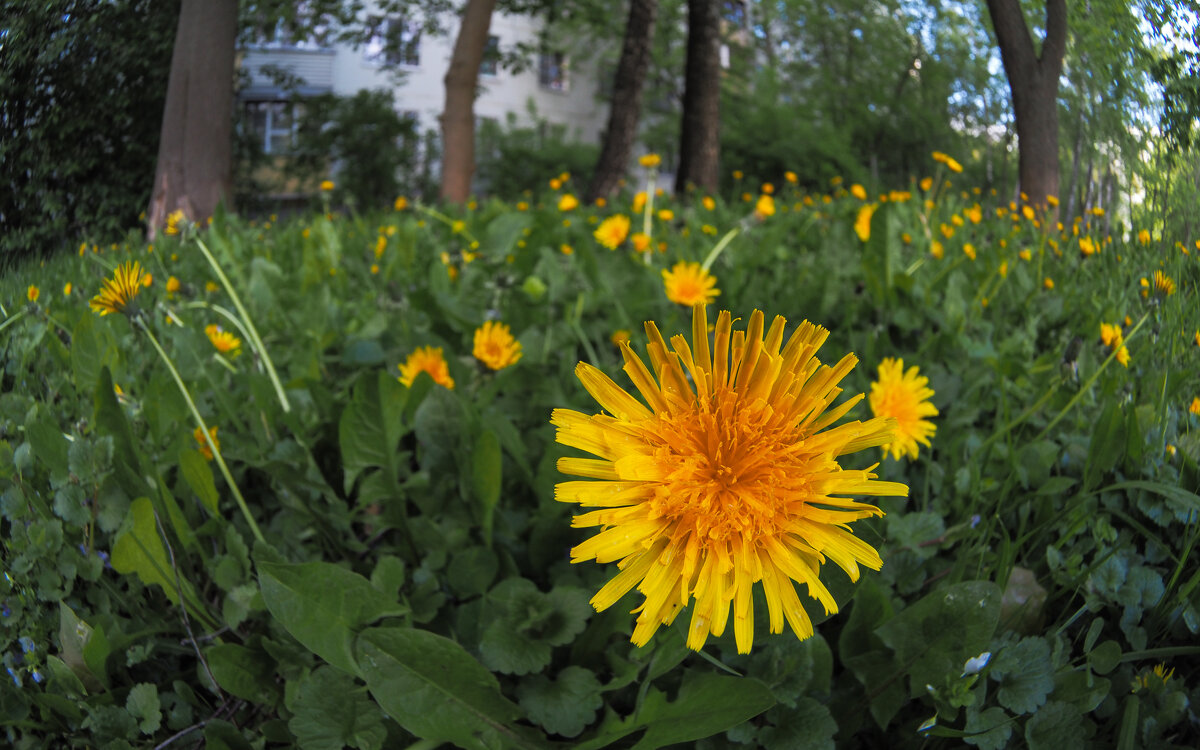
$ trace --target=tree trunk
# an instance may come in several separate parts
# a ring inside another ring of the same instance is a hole
[[[1065,0],[1046,0],[1046,32],[1040,53],[1036,52],[1019,0],[986,0],[1011,91],[1018,138],[1020,186],[1031,204],[1043,208],[1047,206],[1046,196],[1059,194],[1059,177],[1057,96],[1066,42],[1067,15]]]
[[[654,28],[658,7],[657,0],[631,0],[629,13],[620,60],[616,71],[608,124],[601,153],[585,199],[590,203],[601,197],[608,197],[614,193],[626,171],[636,138],[641,108],[644,84],[651,57]]]
[[[683,193],[691,186],[709,191],[716,191],[718,182],[719,146],[720,62],[719,5],[717,0],[688,0],[688,36],[680,147],[680,162],[676,180],[676,192]]]
[[[232,135],[235,47],[238,19],[238,0],[182,0],[172,58],[154,183],[147,213],[147,234],[151,241],[170,213],[179,210],[191,221],[200,222],[210,217],[220,202],[230,197],[232,189]]]
[[[496,0],[468,0],[462,14],[461,24],[444,81],[445,89],[445,102],[441,122],[443,141],[441,195],[443,200],[455,203],[465,203],[469,198],[474,170],[475,128],[473,108],[480,67],[486,48],[490,23]]]

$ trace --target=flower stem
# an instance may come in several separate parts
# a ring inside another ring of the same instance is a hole
[[[273,385],[285,413],[290,412],[290,405],[277,374],[272,361],[249,315],[229,280],[209,250],[201,240],[197,239],[197,244],[222,283],[238,311],[246,327],[251,343],[260,355],[267,369],[268,375]]]
[[[19,320],[27,315],[27,310],[22,309],[8,318],[2,323],[0,323],[0,331],[2,331]]]
[[[728,231],[718,242],[713,248],[705,259],[702,265],[702,270],[708,271],[719,256],[733,239],[740,233],[742,227],[738,226]]]
[[[140,322],[140,326],[147,336],[155,349],[168,368],[192,415],[199,427],[209,448],[236,500],[256,539],[261,541],[265,540],[225,462],[218,448],[214,443],[208,429],[177,369],[145,322]]]

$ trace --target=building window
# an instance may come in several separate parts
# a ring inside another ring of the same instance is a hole
[[[367,62],[383,65],[417,67],[420,63],[421,28],[418,24],[399,17],[372,18],[370,22],[371,33],[364,47],[364,58]]]
[[[295,105],[286,101],[252,101],[246,103],[247,119],[252,133],[262,145],[264,154],[285,154],[292,144],[295,135],[297,118]]]
[[[480,75],[487,76],[496,76],[498,72],[500,60],[500,41],[498,36],[493,35],[489,35],[480,68]]]
[[[542,87],[557,91],[567,91],[569,86],[567,74],[567,63],[565,55],[559,52],[543,52],[539,59],[539,83]]]

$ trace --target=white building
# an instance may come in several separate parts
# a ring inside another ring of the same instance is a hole
[[[349,96],[362,89],[392,88],[399,113],[417,120],[419,133],[429,130],[440,132],[439,119],[445,99],[444,82],[458,28],[457,18],[444,19],[445,35],[421,34],[419,26],[398,17],[382,19],[377,33],[361,46],[275,39],[243,48],[241,64],[249,82],[239,95],[255,133],[261,135],[266,153],[280,153],[292,137],[294,125],[287,93],[268,72],[272,69],[286,71],[297,79],[296,92],[302,95],[329,93]],[[574,61],[559,53],[542,53],[531,69],[515,74],[497,65],[498,52],[513,49],[518,43],[537,44],[544,21],[526,16],[512,16],[497,12],[493,15],[489,35],[489,52],[481,69],[475,113],[479,121],[491,119],[504,125],[511,114],[520,126],[531,126],[530,105],[542,121],[566,127],[567,138],[597,144],[607,121],[607,104],[599,98],[599,80],[594,59]],[[398,86],[392,71],[403,72]]]

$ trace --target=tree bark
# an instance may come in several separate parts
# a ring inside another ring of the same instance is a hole
[[[717,0],[688,0],[688,37],[680,148],[680,162],[676,180],[676,191],[682,193],[691,186],[710,191],[717,190],[719,159],[720,50],[719,5]]]
[[[621,179],[625,174],[637,135],[645,80],[651,58],[654,29],[658,7],[657,0],[631,0],[622,50],[615,76],[609,119],[602,149],[586,198],[590,204],[600,197],[607,197],[616,192]]]
[[[1040,53],[1036,51],[1019,0],[986,0],[1011,91],[1018,138],[1020,186],[1031,204],[1045,208],[1047,195],[1059,196],[1059,179],[1057,96],[1066,43],[1067,15],[1065,0],[1046,0],[1046,31]]]
[[[147,214],[148,237],[152,240],[171,212],[179,210],[191,221],[200,222],[210,217],[220,202],[229,198],[232,191],[232,117],[233,111],[235,47],[238,19],[238,0],[182,0],[172,58],[155,177]]]
[[[462,14],[461,23],[445,78],[445,102],[441,122],[443,141],[441,196],[444,201],[463,204],[470,196],[472,179],[475,169],[475,126],[473,109],[480,67],[486,48],[490,23],[496,0],[468,0]]]

